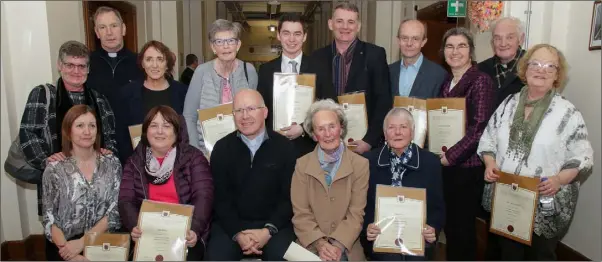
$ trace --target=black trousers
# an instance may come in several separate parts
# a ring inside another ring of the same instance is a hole
[[[244,256],[238,243],[231,238],[223,229],[219,223],[214,222],[211,227],[207,250],[204,260],[209,261],[240,261]],[[274,235],[262,249],[263,253],[261,257],[262,261],[284,261],[283,257],[291,242],[297,239],[292,227],[279,229],[278,233]],[[261,226],[254,227],[258,229],[263,227],[264,223],[259,223]]]
[[[64,261],[64,259],[60,256],[59,252],[59,248],[52,242],[45,238],[45,246],[46,260],[49,261]],[[69,239],[66,240],[68,241],[75,240],[80,238],[83,237],[83,234],[79,234]],[[81,254],[79,255],[83,255],[83,250]]]
[[[476,238],[476,217],[479,212],[484,183],[484,172],[485,168],[483,166],[470,168],[454,167],[443,167],[443,183],[444,195],[446,207],[446,223],[444,229],[446,240],[446,250],[447,260],[451,261],[464,260],[472,261],[476,260],[477,247]]]
[[[501,236],[497,236],[497,243],[501,252],[501,261],[553,261],[557,260],[556,253],[556,248],[559,240],[557,237],[549,239],[542,236],[537,236],[536,234],[532,234],[532,241],[531,246],[526,245]]]

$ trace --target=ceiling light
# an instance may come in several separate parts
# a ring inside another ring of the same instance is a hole
[[[275,0],[272,0],[267,2],[269,3],[267,4],[272,5],[280,5],[279,1]]]
[[[269,24],[268,29],[270,32],[275,32],[276,30],[276,26],[274,25],[270,25]]]

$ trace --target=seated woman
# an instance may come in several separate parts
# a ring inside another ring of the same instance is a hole
[[[213,181],[207,160],[199,150],[189,145],[188,137],[184,120],[170,107],[161,105],[151,109],[144,119],[140,144],[136,148],[134,154],[129,158],[124,166],[123,177],[119,195],[119,208],[124,229],[130,231],[133,240],[137,241],[143,233],[136,225],[138,220],[141,204],[144,199],[169,203],[194,205],[194,211],[191,223],[191,228],[186,237],[188,249],[187,260],[202,260],[209,231],[213,199]]]
[[[365,210],[364,231],[362,235],[362,245],[366,254],[371,260],[380,261],[397,261],[404,260],[425,261],[433,260],[437,237],[442,228],[445,218],[445,207],[444,203],[440,160],[436,155],[421,148],[412,142],[414,135],[414,119],[410,112],[402,108],[393,108],[385,117],[383,127],[386,144],[382,146],[364,154],[370,164],[370,174],[367,204]],[[375,216],[376,188],[378,184],[400,187],[426,188],[427,205],[426,212],[427,225],[422,234],[426,241],[425,256],[410,256],[398,254],[373,253],[373,242],[382,231],[374,222]]]
[[[365,260],[359,238],[362,227],[369,178],[368,161],[364,158],[349,150],[342,141],[347,132],[347,120],[342,107],[330,99],[313,102],[303,124],[305,129],[318,143],[314,151],[307,154],[297,160],[291,186],[291,199],[293,207],[294,215],[292,220],[295,232],[301,245],[318,255],[323,261],[336,261],[349,260],[354,261]]]
[[[61,129],[62,139],[62,153],[66,156],[64,160],[51,162],[47,165],[43,175],[43,224],[46,237],[46,259],[52,261],[83,260],[82,252],[84,247],[83,235],[90,232],[103,233],[107,231],[115,231],[120,228],[120,220],[118,211],[116,207],[121,178],[121,166],[117,157],[112,154],[100,154],[100,134],[95,113],[88,105],[75,105],[68,110],[64,116]]]
[[[507,238],[499,236],[496,244],[501,252],[501,260],[556,260],[556,245],[569,228],[576,207],[580,184],[591,174],[593,166],[593,150],[588,138],[588,132],[582,116],[575,106],[556,91],[565,83],[568,67],[564,55],[556,48],[547,44],[538,44],[533,47],[519,60],[517,74],[526,85],[519,93],[507,97],[496,110],[480,140],[477,152],[482,158],[486,166],[484,178],[486,182],[484,189],[482,205],[487,211],[491,210],[493,187],[499,176],[492,171],[496,170],[528,177],[542,177],[539,186],[540,202],[546,203],[546,199],[552,202],[545,205],[539,204],[536,211],[532,236],[532,245],[528,246]]]
[[[120,160],[124,163],[133,152],[128,126],[141,124],[149,111],[156,106],[161,105],[171,106],[180,116],[183,113],[184,103],[187,91],[187,86],[174,80],[171,76],[175,63],[175,56],[166,45],[158,41],[152,40],[144,45],[138,55],[138,64],[143,70],[145,77],[144,82],[132,82],[119,89],[118,102],[114,109],[117,122],[117,138]]]

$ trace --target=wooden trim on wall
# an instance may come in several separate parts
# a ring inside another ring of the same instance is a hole
[[[11,241],[7,241],[3,242],[0,246],[1,251],[1,255],[0,260],[5,261],[9,260],[18,261],[42,261],[46,260],[45,251],[45,236],[38,234],[28,236],[25,240]]]

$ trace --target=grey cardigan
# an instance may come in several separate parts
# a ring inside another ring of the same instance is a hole
[[[215,63],[215,59],[198,66],[195,71],[189,86],[185,100],[183,114],[186,121],[187,129],[191,145],[200,149],[206,154],[207,152],[201,134],[197,110],[214,107],[220,105],[221,93],[222,93],[221,84],[221,80],[214,68]],[[238,90],[246,88],[256,89],[258,82],[258,77],[257,72],[252,64],[246,63],[247,68],[248,82],[245,75],[243,65],[243,61],[237,59],[238,65],[231,76],[232,93],[235,94]]]

